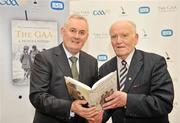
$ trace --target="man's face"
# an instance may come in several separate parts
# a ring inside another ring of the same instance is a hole
[[[75,54],[79,52],[83,46],[88,37],[88,27],[87,23],[83,20],[81,19],[71,18],[67,23],[61,30],[61,34],[63,38],[63,41],[64,45],[69,52],[74,55]]]
[[[129,23],[125,22],[120,22],[122,23],[116,23],[113,25],[112,26],[110,32],[111,39],[111,43],[115,52],[117,56],[123,59],[126,59],[127,57],[135,47],[135,44],[136,46],[138,40],[138,36],[135,32],[135,28]]]

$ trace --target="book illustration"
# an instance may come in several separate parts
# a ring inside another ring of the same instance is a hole
[[[109,89],[111,90],[107,91],[101,95],[100,102],[99,102],[101,106],[105,103],[108,102],[104,99],[106,98],[112,94],[113,94],[114,90],[113,89]]]
[[[69,94],[73,99],[74,100],[78,99],[81,100],[85,99],[84,96],[82,96],[80,91],[77,90],[75,84],[70,83],[72,82],[67,82],[66,86],[67,84],[67,87]]]
[[[84,99],[88,101],[90,107],[91,106],[95,106],[100,109],[102,108],[101,106],[106,102],[105,99],[107,97],[113,93],[113,92],[117,90],[117,72],[115,71],[110,73],[96,82],[91,88],[83,83],[74,79],[70,77],[67,77],[65,76],[66,85],[70,96],[73,98],[71,99]]]
[[[33,45],[31,50],[29,47],[30,46],[25,45],[23,48],[23,52],[24,53],[20,54],[20,59],[19,59],[21,63],[21,67],[24,71],[24,80],[29,79],[30,75],[30,69],[32,65],[34,62],[35,55],[39,53],[40,52],[37,48],[36,45]]]

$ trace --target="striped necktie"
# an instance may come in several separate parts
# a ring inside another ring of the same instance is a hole
[[[127,66],[127,62],[124,60],[121,61],[122,67],[120,70],[120,76],[119,80],[120,90],[123,90],[125,85],[125,82],[128,70],[126,64]]]
[[[77,65],[76,65],[78,58],[73,56],[69,58],[72,63],[71,68],[73,78],[77,80],[79,79],[79,74],[77,69]]]

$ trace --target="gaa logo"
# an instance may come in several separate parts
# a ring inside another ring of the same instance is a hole
[[[0,5],[4,5],[15,6],[19,6],[19,5],[16,0],[0,0]]]
[[[146,14],[150,12],[150,8],[146,6],[141,7],[139,9],[139,13],[142,14]]]
[[[166,37],[172,36],[173,34],[173,30],[169,29],[165,29],[161,31],[161,36]]]
[[[106,15],[106,12],[103,10],[93,10],[93,15],[98,16]]]
[[[64,10],[64,3],[60,1],[51,1],[51,8],[55,10]]]
[[[97,60],[100,61],[106,61],[108,58],[108,56],[104,54],[101,54],[97,56]]]

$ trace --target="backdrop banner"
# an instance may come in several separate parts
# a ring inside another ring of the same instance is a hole
[[[123,19],[128,19],[134,21],[137,27],[137,31],[139,35],[139,41],[137,47],[142,50],[159,54],[165,57],[168,65],[168,68],[173,79],[174,84],[175,92],[174,108],[170,115],[170,119],[171,123],[179,123],[178,116],[180,113],[180,96],[176,96],[180,93],[180,89],[177,88],[180,87],[180,79],[178,74],[179,72],[180,65],[178,62],[180,58],[180,54],[177,53],[180,51],[180,46],[178,42],[180,39],[179,35],[180,23],[179,24],[180,18],[180,0],[155,0],[157,1],[151,0],[72,0],[70,3],[70,13],[79,14],[83,15],[83,16],[87,17],[90,24],[90,35],[89,39],[84,48],[88,52],[97,58],[99,62],[99,66],[114,56],[114,53],[111,46],[109,34],[109,29],[111,24],[115,21]]]
[[[59,36],[59,29],[62,25],[66,19],[69,14],[69,0],[0,0],[0,62],[0,79],[1,83],[0,90],[0,123],[32,123],[33,118],[34,114],[34,107],[30,104],[29,97],[29,84],[30,66],[33,61],[34,55],[39,51],[45,50],[56,45],[56,46],[63,40]],[[23,57],[27,59],[23,61]],[[27,54],[22,56],[22,53]]]

